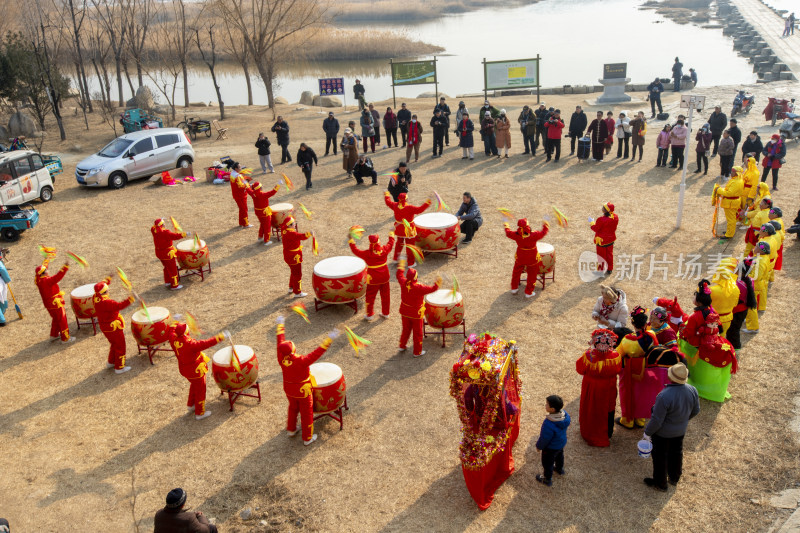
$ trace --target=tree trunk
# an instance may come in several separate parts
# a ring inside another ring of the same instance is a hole
[[[141,61],[141,58],[137,57],[136,60],[137,76],[138,86],[141,87],[143,86],[143,73]]]
[[[69,0],[69,5],[73,28],[73,32],[77,55],[77,59],[79,66],[79,84],[82,84],[82,88],[87,97],[87,101],[89,112],[93,112],[93,108],[91,100],[88,96],[89,92],[88,88],[88,84],[83,63],[82,52],[80,37],[80,32],[76,21],[74,5],[72,0]]]
[[[131,92],[133,98],[136,94],[136,90],[134,88],[128,69],[127,60],[123,62],[123,70],[129,85]]]
[[[115,52],[116,73],[118,89],[118,103],[119,107],[125,107],[125,102],[123,92],[122,70],[121,57],[119,53]]]
[[[66,137],[61,114],[59,108],[61,103],[61,99],[59,95],[54,92],[56,91],[50,90],[52,101],[53,99],[53,114],[54,114],[59,128],[60,136],[61,141],[65,141]]]
[[[217,96],[220,114],[220,120],[225,120],[225,112],[224,103],[221,95],[220,86],[218,85],[215,73],[215,69],[213,66],[209,66],[213,83]]]
[[[273,119],[276,119],[276,114],[274,106],[274,99],[272,81],[271,67],[265,64],[266,62],[263,58],[259,58],[256,63],[257,68],[267,91],[268,101],[268,105],[272,111]]]
[[[96,76],[98,80],[99,88],[100,86],[101,99],[104,105],[107,103],[110,104],[110,98],[107,98],[103,81],[103,77],[101,75],[96,59],[92,58],[91,60]]]
[[[86,129],[88,132],[89,128],[87,114],[87,109],[90,104],[91,100],[88,94],[88,90],[85,90],[84,86],[81,82],[81,68],[76,63],[76,73],[78,77],[79,90],[79,94],[82,101],[81,107],[85,123]]]
[[[253,105],[253,98],[252,85],[250,77],[249,68],[246,57],[242,63],[242,67],[245,75],[247,88],[248,98],[248,105],[251,106]]]
[[[184,107],[187,108],[189,107],[189,100],[188,77],[188,73],[187,64],[185,58],[185,53],[184,57],[181,62],[183,81],[184,103]]]

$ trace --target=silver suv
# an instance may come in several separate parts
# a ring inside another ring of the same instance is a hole
[[[148,177],[172,169],[181,167],[186,168],[194,161],[195,154],[190,142],[182,130],[178,128],[159,128],[128,133],[115,139],[96,154],[85,159],[77,165],[75,175],[78,183],[87,186],[107,186],[114,189],[122,188],[130,180]]]

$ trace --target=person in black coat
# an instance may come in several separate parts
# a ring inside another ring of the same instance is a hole
[[[338,120],[334,116],[334,112],[330,111],[328,115],[328,118],[324,120],[322,128],[326,135],[325,156],[329,155],[329,151],[331,144],[333,147],[333,152],[335,156],[337,153],[337,136],[340,128]]]
[[[681,79],[683,75],[682,69],[683,65],[680,61],[678,57],[676,57],[672,69],[672,74],[674,86],[674,92],[679,92],[681,85]]]
[[[402,147],[406,146],[407,139],[408,125],[410,121],[412,116],[411,112],[407,108],[406,103],[401,103],[401,109],[397,113],[397,117],[398,123],[401,133],[402,143]]]
[[[364,184],[364,177],[370,177],[372,185],[377,185],[377,174],[371,159],[367,157],[367,155],[362,153],[354,166],[352,173],[358,184]]]
[[[394,171],[394,175],[390,179],[387,190],[391,194],[393,201],[397,202],[399,194],[404,193],[408,193],[412,177],[411,173],[408,169],[406,163],[401,161],[398,166]]]
[[[259,160],[263,173],[267,173],[267,168],[269,168],[270,172],[274,173],[274,168],[271,161],[270,148],[271,143],[262,131],[262,133],[260,133],[256,142],[255,141],[255,146],[258,150]]]
[[[359,79],[356,79],[353,88],[355,98],[359,103],[359,110],[362,111],[366,107],[365,92],[365,88],[361,83]]]
[[[217,527],[209,522],[202,512],[184,510],[187,495],[185,491],[179,487],[170,491],[166,498],[166,506],[157,512],[154,519],[154,533],[170,533],[183,532],[206,533],[217,533]]]
[[[708,121],[712,135],[713,147],[712,157],[717,156],[719,142],[722,132],[726,129],[728,122],[726,115],[721,110],[721,106],[716,106],[713,113],[709,117]]]
[[[648,93],[648,98],[651,104],[651,118],[656,118],[655,108],[658,107],[658,112],[663,114],[663,110],[661,100],[661,93],[663,93],[664,89],[663,85],[657,76],[654,81],[649,84],[647,88]]]
[[[306,190],[312,188],[311,175],[312,177],[312,163],[317,166],[318,162],[317,157],[314,151],[304,143],[301,143],[296,156],[296,160],[297,164],[301,169],[306,179]]]
[[[440,101],[434,109],[434,115],[437,109],[439,109],[447,120],[449,125],[449,118],[451,114],[451,110],[445,101],[445,97],[440,97]],[[446,128],[444,133],[445,145],[449,147],[449,128]]]
[[[282,147],[281,164],[292,161],[288,148],[290,142],[289,131],[289,125],[284,121],[282,116],[278,116],[276,122],[271,129],[272,132],[276,133],[277,143]]]
[[[734,141],[734,156],[742,139],[742,133],[737,124],[738,124],[736,119],[732,118],[729,123],[728,131],[731,137]]]
[[[574,155],[577,139],[583,137],[584,130],[586,129],[588,122],[586,114],[582,110],[581,106],[576,106],[576,110],[572,115],[569,124],[569,131],[568,135],[571,139],[571,151],[570,155]]]
[[[742,145],[742,160],[745,165],[747,162],[748,154],[753,154],[752,156],[756,160],[756,164],[760,162],[760,158],[764,147],[762,142],[756,131],[751,131]]]
[[[546,139],[546,131],[544,126],[546,122],[549,111],[544,104],[541,104],[537,110],[534,113],[536,117],[536,131],[534,140],[534,144],[531,150],[533,157],[535,155],[536,150],[540,144],[540,137]]]
[[[430,121],[430,125],[433,129],[433,158],[440,157],[442,154],[445,137],[449,128],[449,121],[441,109],[437,106],[434,112],[434,115]]]

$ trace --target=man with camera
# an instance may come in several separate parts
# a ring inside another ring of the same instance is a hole
[[[554,150],[555,154],[554,162],[558,162],[560,157],[561,149],[561,138],[563,129],[565,125],[560,116],[560,109],[555,109],[551,117],[545,122],[545,127],[547,131],[546,148],[546,152],[547,156],[546,161],[550,161]]]

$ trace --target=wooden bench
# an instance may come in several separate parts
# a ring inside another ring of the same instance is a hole
[[[227,139],[226,133],[228,130],[228,128],[221,128],[217,120],[216,119],[212,121],[212,125],[215,129],[217,133],[217,139],[215,140],[223,140]]]

